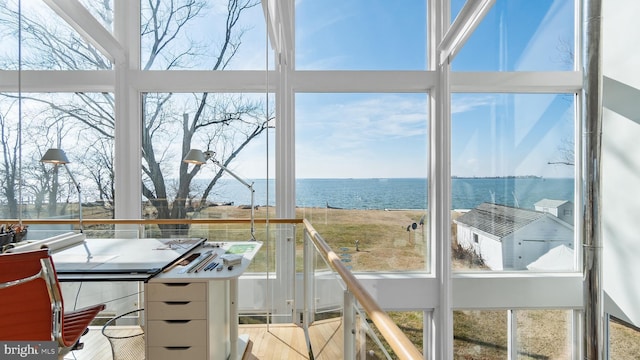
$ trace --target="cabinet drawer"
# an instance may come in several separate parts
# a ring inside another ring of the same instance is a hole
[[[205,320],[165,321],[167,320],[152,320],[147,322],[146,338],[148,346],[172,347],[191,346],[206,346],[207,340],[207,329]]]
[[[166,302],[152,301],[148,301],[146,306],[147,320],[183,320],[206,319],[207,303],[203,301],[170,301]]]
[[[148,350],[147,359],[156,360],[167,360],[186,359],[193,360],[206,359],[206,347],[200,346],[195,346],[193,347],[149,347]]]
[[[206,283],[161,283],[149,282],[146,287],[146,296],[149,301],[206,301]]]

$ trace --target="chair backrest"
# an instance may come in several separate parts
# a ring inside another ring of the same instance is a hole
[[[63,301],[59,298],[60,290],[48,250],[44,249],[34,251],[0,254],[0,340],[9,341],[35,341],[39,340],[48,341],[54,340],[55,335],[58,331],[55,324],[61,314]],[[15,281],[20,283],[14,285]]]

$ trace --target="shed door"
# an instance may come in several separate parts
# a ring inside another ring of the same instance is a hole
[[[514,269],[519,270],[526,270],[526,266],[536,260],[541,256],[545,254],[548,250],[548,242],[543,240],[525,240],[519,239],[516,243],[514,249]]]

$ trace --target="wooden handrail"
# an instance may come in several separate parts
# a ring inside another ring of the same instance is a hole
[[[183,224],[211,224],[218,223],[222,224],[229,223],[250,223],[250,219],[83,219],[82,223],[85,225],[96,225],[100,224],[117,225],[125,225],[132,224],[136,225]],[[79,219],[25,219],[21,220],[15,219],[0,219],[0,224],[14,224],[21,223],[27,225],[43,224],[46,225],[67,224],[80,225]],[[279,224],[286,223],[291,223],[298,224],[304,221],[301,219],[254,219],[254,223],[275,223]]]
[[[311,236],[312,240],[325,259],[327,259],[330,265],[340,276],[349,290],[363,307],[367,314],[374,323],[380,332],[400,359],[420,360],[424,358],[422,354],[408,338],[398,327],[385,311],[383,311],[373,298],[350,271],[346,268],[337,254],[332,250],[321,236],[313,227],[310,222],[305,219],[303,221],[306,230]]]

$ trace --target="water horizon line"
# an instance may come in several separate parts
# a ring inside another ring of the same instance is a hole
[[[325,177],[296,177],[296,180],[388,180],[428,180],[428,177]],[[463,176],[455,175],[450,177],[453,179],[559,179],[563,180],[570,179],[574,179],[574,177],[558,177],[548,176],[548,177],[536,175],[515,175],[493,176]],[[269,180],[277,180],[274,178],[247,178],[250,180],[258,181]],[[231,177],[222,177],[223,180],[231,180],[238,181]]]

